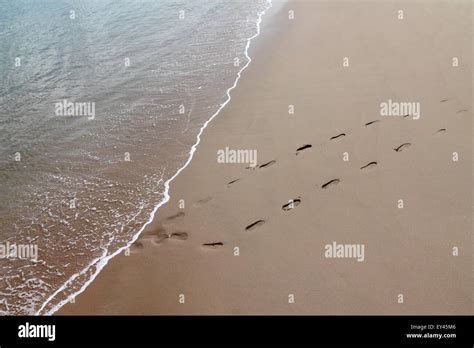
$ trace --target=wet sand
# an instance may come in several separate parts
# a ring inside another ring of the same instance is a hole
[[[114,258],[87,289],[72,303],[62,307],[59,314],[472,314],[472,77],[472,6],[469,1],[410,2],[294,1],[272,10],[264,18],[261,35],[252,42],[250,53],[252,60],[232,94],[232,100],[205,130],[192,162],[171,184],[170,201],[161,209],[128,254]],[[249,164],[217,163],[217,151],[227,148],[257,150],[257,168],[247,168]],[[380,116],[380,103],[390,101],[418,102],[421,117]],[[364,258],[326,258],[326,246],[334,243],[364,245]],[[459,65],[453,68],[453,57],[458,57]],[[290,9],[294,11],[294,19],[288,19]],[[344,57],[348,57],[349,65],[344,67]],[[397,18],[401,8],[405,18]]]

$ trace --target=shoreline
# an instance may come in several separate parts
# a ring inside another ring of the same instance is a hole
[[[236,78],[234,101],[215,122],[209,123],[222,108],[205,123],[208,132],[197,152],[195,145],[187,163],[171,180],[177,177],[161,213],[142,228],[130,255],[114,258],[76,300],[76,304],[65,304],[57,314],[253,314],[360,314],[469,313],[468,297],[471,282],[460,277],[472,261],[462,255],[457,262],[438,254],[454,241],[462,245],[468,241],[466,217],[454,210],[452,196],[459,198],[456,208],[464,212],[471,198],[463,194],[462,184],[466,177],[436,158],[450,155],[438,140],[443,139],[461,150],[472,149],[464,115],[445,121],[443,114],[473,108],[461,89],[467,82],[457,75],[449,87],[440,83],[450,75],[450,69],[442,69],[443,78],[432,77],[439,62],[418,48],[426,38],[411,38],[413,29],[439,46],[429,35],[429,29],[439,21],[441,11],[422,4],[406,6],[419,18],[429,10],[432,16],[421,24],[409,20],[409,29],[396,29],[396,22],[385,23],[395,39],[405,43],[427,67],[411,62],[404,71],[401,61],[409,55],[396,50],[375,34],[365,39],[372,28],[363,21],[367,4],[346,4],[349,13],[334,14],[335,4],[313,4],[294,1],[285,5],[286,9],[296,7],[296,16],[305,17],[291,28],[285,27],[284,10],[271,20],[272,29],[257,49],[255,65],[246,64]],[[408,99],[417,95],[432,116],[415,124],[403,119],[378,119],[374,127],[360,126],[374,120],[374,103],[384,95]],[[339,240],[367,245],[368,256],[363,268],[344,259],[340,264],[329,263],[320,254],[321,246]],[[246,170],[241,166],[217,166],[214,152],[224,145],[234,148],[256,148],[261,168]],[[401,191],[410,205],[425,207],[422,218],[407,211],[400,215],[391,206]],[[324,18],[323,14],[334,16],[355,30],[336,44],[326,37],[343,30],[344,26]],[[340,67],[338,59],[345,56],[341,46],[352,53],[351,60],[356,62],[350,78]],[[397,6],[390,4],[375,9],[381,27]],[[393,50],[388,72],[376,50],[380,45]],[[444,4],[451,17],[462,16],[461,4]],[[405,308],[396,303],[397,288],[412,299]],[[450,187],[452,193],[441,196],[433,188],[447,189],[446,178],[458,178]],[[291,121],[283,112],[294,99],[296,113]],[[282,213],[280,207],[289,200],[298,201],[298,206]],[[404,142],[414,144],[401,154],[391,148]],[[449,283],[434,289],[436,271]],[[316,48],[297,44],[295,38],[312,42],[315,35]],[[345,151],[356,157],[346,164],[338,157]],[[366,292],[374,283],[386,286],[379,293]],[[449,237],[441,233],[450,223],[457,226]],[[437,128],[450,130],[442,138],[431,134]],[[334,180],[339,180],[326,191],[312,191]],[[453,23],[442,37],[461,31]],[[432,259],[435,265],[423,265],[420,254]],[[429,288],[433,288],[431,300],[419,297]],[[240,73],[250,65],[248,73],[237,87]],[[429,53],[438,59],[442,54],[434,46]],[[290,307],[287,297],[295,293],[297,301]],[[184,210],[178,209],[180,198],[187,202]],[[331,142],[336,134],[345,134],[337,143]],[[367,163],[377,166],[359,174]],[[184,293],[190,302],[180,303],[178,299]],[[371,60],[376,72],[363,65]],[[448,102],[438,106],[444,95],[449,95]],[[423,73],[419,80],[412,77],[414,71]],[[340,207],[354,216],[341,216]],[[441,298],[449,298],[451,303],[438,303]],[[440,205],[425,202],[426,197],[431,198]],[[316,19],[304,15],[308,8]],[[450,43],[455,50],[462,51],[458,44]],[[236,246],[243,254],[234,257]],[[284,33],[278,42],[276,32]],[[308,176],[319,179],[308,183]],[[347,108],[356,116],[346,115]],[[319,277],[313,274],[315,264]],[[437,168],[432,173],[424,168]],[[430,234],[431,240],[419,231]],[[316,109],[319,116],[311,117]],[[322,302],[314,301],[315,294]],[[429,174],[427,182],[420,182]]]
[[[272,8],[274,0],[266,0],[268,6],[262,12],[258,13],[257,25],[257,32],[247,40],[245,51],[245,55],[248,60],[246,64],[238,71],[236,79],[231,87],[228,88],[226,92],[227,98],[216,111],[203,125],[196,136],[196,141],[192,146],[189,152],[187,160],[183,166],[179,168],[173,176],[165,182],[165,188],[164,197],[154,208],[149,219],[134,236],[128,244],[118,249],[109,256],[97,258],[90,263],[85,269],[80,272],[75,274],[62,286],[47,299],[36,313],[36,315],[52,315],[59,311],[66,304],[85,291],[92,283],[108,263],[115,257],[131,247],[137,240],[146,228],[154,219],[155,215],[160,207],[166,204],[170,198],[169,191],[171,182],[187,167],[192,160],[195,151],[201,140],[201,136],[204,130],[213,119],[218,116],[222,109],[230,102],[231,98],[230,92],[235,89],[240,79],[243,72],[250,64],[252,60],[248,52],[251,41],[260,35],[263,16]],[[61,301],[46,313],[41,313],[46,305],[59,293],[65,290],[67,284],[76,278],[88,272],[93,265],[97,268],[91,277],[83,285],[80,289]]]

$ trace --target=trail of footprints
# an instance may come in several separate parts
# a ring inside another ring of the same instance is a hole
[[[290,201],[282,206],[282,210],[287,211],[292,210],[302,203],[301,196]],[[333,178],[322,184],[320,189],[328,190],[336,186],[341,182],[341,178]],[[266,221],[261,219],[251,223],[245,227],[246,232],[252,230],[264,224]],[[407,150],[413,144],[409,142],[405,142],[395,147],[393,151],[400,152]],[[372,169],[378,165],[378,161],[371,161],[360,167],[360,170],[365,171]],[[295,154],[297,155],[304,151],[312,148],[313,144],[304,144],[297,148]],[[329,138],[329,141],[334,141],[347,136],[348,134],[343,132]],[[437,136],[445,134],[447,130],[445,128],[441,128],[432,134]],[[377,119],[368,122],[363,125],[366,127],[373,126],[381,121]],[[273,166],[277,161],[273,160],[258,167],[259,168],[266,167],[270,162]],[[455,113],[458,114],[466,112],[469,110],[467,109],[461,109]],[[444,103],[448,101],[448,99],[442,99],[439,103]],[[406,118],[411,116],[407,114],[402,117]]]
[[[168,234],[161,227],[155,235],[157,236],[156,243],[161,243],[167,239],[171,239],[183,241],[188,239],[188,233],[179,231]],[[299,196],[282,205],[281,209],[284,211],[290,211],[296,208],[302,203],[302,198]],[[329,190],[335,187],[341,182],[341,178],[334,178],[327,181],[321,185],[321,189],[325,190]],[[252,231],[264,225],[266,221],[263,218],[249,223],[244,229],[246,231]],[[201,244],[202,249],[218,249],[224,246],[224,243],[220,241],[212,241]],[[276,164],[276,160],[272,160],[253,167],[246,167],[246,169],[264,169],[272,166]],[[413,144],[409,142],[405,142],[392,149],[397,152],[401,152],[406,150]],[[370,170],[378,165],[378,161],[371,161],[360,167],[362,171]],[[304,151],[313,148],[313,144],[304,144],[296,149],[295,155],[298,155]],[[335,141],[347,136],[347,133],[340,133],[329,138],[329,141]],[[164,220],[174,220],[185,215],[183,211],[168,217]],[[447,128],[440,128],[431,135],[436,136],[441,136],[447,132]],[[228,188],[241,181],[243,178],[236,178],[227,183]],[[372,126],[382,121],[377,119],[364,124],[365,127]],[[143,249],[143,244],[138,240],[133,246],[138,249]],[[199,201],[199,205],[212,199],[212,196]],[[455,112],[458,114],[468,112],[468,109],[462,109]],[[439,103],[446,103],[449,99],[442,99]],[[411,116],[409,115],[403,115],[404,118]]]

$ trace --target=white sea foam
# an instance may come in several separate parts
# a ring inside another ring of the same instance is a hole
[[[196,137],[196,141],[189,151],[188,159],[182,167],[178,169],[174,175],[165,182],[165,190],[163,199],[155,206],[148,220],[134,236],[128,244],[118,249],[113,254],[107,255],[105,248],[102,255],[96,258],[91,262],[81,271],[73,275],[57,290],[50,296],[49,296],[36,313],[36,315],[52,315],[67,303],[80,294],[85,291],[88,286],[92,283],[101,271],[108,263],[111,259],[128,248],[137,240],[148,224],[152,222],[157,211],[160,207],[169,201],[170,197],[169,192],[170,184],[190,163],[201,140],[201,136],[204,130],[208,125],[221,111],[229,102],[231,98],[230,92],[236,87],[243,71],[248,67],[252,60],[248,52],[251,41],[260,34],[262,18],[267,11],[272,7],[272,0],[267,0],[267,5],[265,9],[258,13],[258,18],[256,23],[257,29],[256,33],[246,40],[245,55],[247,59],[247,63],[239,70],[233,85],[226,90],[227,99],[220,106],[214,114],[204,123]],[[54,305],[50,309],[46,309],[55,297],[62,292],[79,277],[84,275],[91,270],[92,267],[95,267],[95,271],[83,285],[80,289],[72,293],[65,299]]]

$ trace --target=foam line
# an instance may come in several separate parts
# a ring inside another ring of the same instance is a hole
[[[56,291],[47,299],[36,313],[36,315],[52,315],[72,299],[82,293],[95,279],[101,271],[108,263],[111,259],[128,248],[137,240],[148,224],[152,222],[157,211],[160,207],[169,201],[170,197],[169,193],[170,183],[189,165],[198,146],[201,140],[201,136],[204,130],[208,125],[230,101],[231,97],[230,93],[236,86],[241,77],[241,73],[247,68],[252,60],[248,53],[250,42],[260,34],[260,26],[262,18],[266,11],[272,7],[272,0],[267,0],[267,7],[262,11],[258,13],[258,18],[256,23],[257,27],[257,32],[252,37],[248,38],[245,50],[245,55],[248,60],[246,64],[242,67],[238,73],[234,84],[226,91],[227,99],[209,119],[204,123],[196,137],[196,143],[192,146],[186,163],[169,179],[165,183],[165,188],[164,197],[155,207],[151,214],[149,219],[135,235],[127,245],[120,248],[110,255],[107,256],[107,250],[104,250],[104,255],[95,259],[84,269],[80,272],[73,275]],[[80,289],[55,305],[49,310],[44,313],[42,313],[48,304],[61,292],[66,289],[68,285],[78,277],[86,273],[92,266],[96,266],[96,270],[92,276],[86,281]]]

